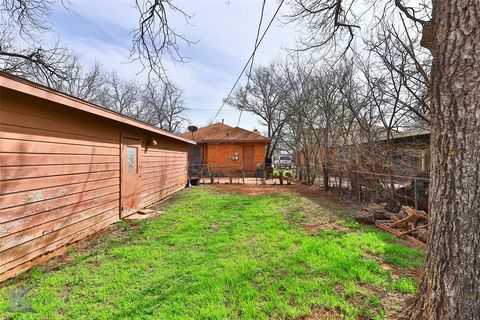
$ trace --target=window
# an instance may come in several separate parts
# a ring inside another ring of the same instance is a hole
[[[193,164],[200,164],[201,162],[201,151],[199,146],[193,148]]]
[[[136,173],[137,171],[137,148],[135,147],[131,147],[127,146],[127,157],[126,162],[127,168],[127,173]]]

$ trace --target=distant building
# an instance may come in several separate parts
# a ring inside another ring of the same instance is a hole
[[[390,161],[393,166],[394,173],[398,175],[414,175],[420,172],[429,171],[430,161],[430,131],[423,129],[416,129],[407,131],[391,131],[388,140],[386,130],[376,132],[375,136],[369,141],[364,141],[366,136],[358,135],[358,141],[349,141],[342,147],[338,147],[332,148],[332,157],[333,166],[341,169],[346,161],[365,162],[362,158],[369,158],[367,161],[371,163],[375,159],[382,161],[387,160],[382,158],[383,151],[387,150],[387,142],[389,143],[390,153]],[[378,154],[362,154],[365,150],[361,151],[364,146],[370,150],[378,151]]]
[[[413,175],[420,172],[429,171],[430,163],[430,131],[423,129],[415,129],[417,130],[412,130],[400,132],[395,132],[392,134],[391,141],[394,149],[392,153],[392,160],[395,173],[401,175]],[[379,143],[387,141],[386,137],[382,137],[378,139]]]
[[[272,140],[261,135],[257,130],[251,131],[238,127],[231,127],[222,123],[217,123],[201,128],[194,132],[185,132],[182,137],[195,140],[198,144],[188,148],[188,159],[190,164],[205,164],[229,167],[243,168],[244,172],[248,174],[253,174],[257,164],[265,162],[266,146]]]

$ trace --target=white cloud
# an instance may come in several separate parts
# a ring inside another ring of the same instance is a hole
[[[198,43],[188,48],[182,48],[182,52],[190,58],[190,63],[185,64],[166,62],[170,76],[185,92],[185,100],[191,122],[200,126],[212,119],[234,82],[253,49],[256,32],[261,9],[262,1],[212,1],[177,1],[176,5],[194,16],[191,20],[192,25],[186,25],[181,16],[172,16],[170,22],[175,29]],[[98,61],[109,69],[115,70],[127,78],[135,78],[141,69],[138,64],[126,64],[132,35],[128,33],[135,27],[138,15],[132,5],[134,1],[90,1],[72,1],[71,10],[55,11],[52,17],[57,31],[62,39],[75,51],[80,53],[84,62],[88,64]],[[276,20],[268,32],[255,57],[256,64],[262,64],[286,55],[282,48],[294,46],[295,34],[293,26],[282,27]],[[225,119],[226,123],[236,126],[239,112],[226,105],[216,120]],[[267,1],[265,12],[263,28],[267,25],[278,5],[278,1]],[[240,125],[250,130],[259,124],[253,116],[244,114]]]

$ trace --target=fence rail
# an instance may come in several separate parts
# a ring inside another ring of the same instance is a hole
[[[188,169],[188,174],[191,184],[193,180],[198,181],[206,182],[204,181],[209,179],[210,183],[218,182],[225,181],[231,183],[245,183],[245,173],[244,168],[242,164],[189,164]]]

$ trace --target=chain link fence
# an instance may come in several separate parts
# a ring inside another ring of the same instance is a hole
[[[268,184],[277,184],[281,185],[286,184],[290,185],[293,181],[296,174],[296,167],[294,166],[278,168],[271,165],[271,163],[260,163],[256,165],[255,178],[255,185]]]
[[[296,169],[296,178],[305,183],[317,185],[337,194],[351,198],[361,202],[365,202],[386,203],[386,209],[392,212],[397,212],[402,205],[407,205],[428,212],[428,205],[429,185],[430,181],[428,172],[415,175],[401,175],[360,171],[351,171],[329,168],[324,170],[312,167],[301,166]]]

